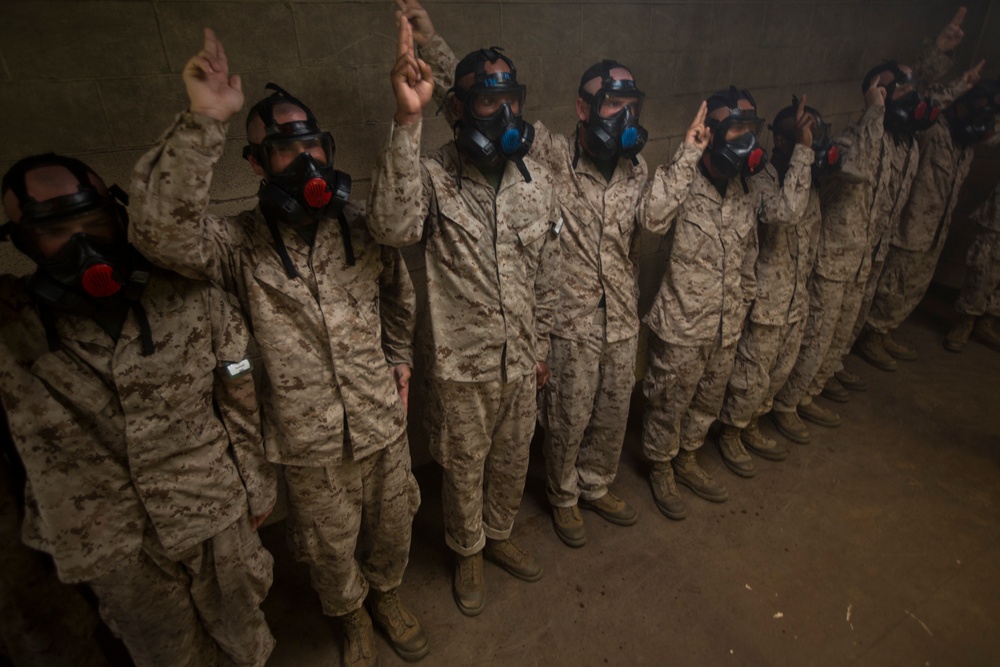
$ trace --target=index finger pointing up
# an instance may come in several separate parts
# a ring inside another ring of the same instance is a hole
[[[960,27],[964,20],[967,10],[966,6],[960,6],[956,13],[951,21],[951,25],[956,27]]]

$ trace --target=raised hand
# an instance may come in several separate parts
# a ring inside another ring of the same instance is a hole
[[[981,72],[985,64],[985,59],[982,59],[977,65],[963,73],[962,80],[970,87],[976,85],[981,79]]]
[[[866,106],[873,106],[884,107],[887,93],[886,88],[880,85],[878,77],[875,77],[865,94]]]
[[[408,411],[408,399],[409,383],[411,376],[411,370],[408,364],[400,364],[392,367],[392,377],[402,404],[405,415]]]
[[[399,33],[397,55],[397,60],[391,72],[390,77],[397,102],[396,123],[401,126],[412,124],[421,118],[423,109],[431,100],[434,88],[433,76],[429,65],[415,56],[413,44],[413,29],[409,21],[401,19],[399,23]]]
[[[188,94],[191,112],[205,115],[219,121],[226,121],[235,113],[241,109],[244,101],[240,77],[236,75],[229,76],[228,61],[222,44],[210,28],[204,28],[205,41],[202,50],[186,63],[182,75]]]
[[[796,143],[809,147],[811,147],[813,139],[813,129],[815,126],[815,117],[810,113],[805,110],[806,95],[803,95],[799,102],[796,112],[796,126],[795,131]]]
[[[960,6],[956,13],[948,25],[945,26],[935,40],[936,46],[940,52],[945,53],[952,51],[960,44],[964,37],[964,32],[961,27],[967,11],[965,6]]]
[[[702,150],[708,147],[710,132],[705,122],[707,114],[707,102],[703,100],[692,123],[687,130],[685,137],[685,143],[692,145]]]
[[[413,41],[420,46],[425,46],[435,34],[435,30],[427,12],[422,6],[419,0],[396,0],[396,3],[399,8],[396,13],[398,18],[405,17],[410,23],[413,30]]]

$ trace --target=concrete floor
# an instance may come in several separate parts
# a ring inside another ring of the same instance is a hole
[[[401,594],[428,631],[432,651],[422,665],[915,665],[998,665],[1000,655],[1000,354],[973,342],[960,356],[945,351],[940,344],[949,315],[945,299],[930,299],[901,330],[900,336],[916,345],[921,357],[890,375],[851,357],[847,364],[870,382],[870,391],[837,408],[845,423],[838,429],[813,428],[813,444],[794,448],[785,463],[758,462],[758,475],[749,481],[726,472],[712,441],[699,452],[702,465],[730,488],[731,500],[721,505],[706,503],[683,490],[690,516],[679,523],[664,518],[653,504],[639,450],[637,427],[629,432],[615,491],[639,508],[639,522],[631,528],[616,527],[585,511],[589,544],[578,550],[566,548],[553,533],[544,491],[544,465],[535,442],[526,492],[513,534],[544,561],[545,577],[533,585],[516,580],[491,564],[486,564],[487,607],[480,617],[466,618],[451,598],[451,558],[442,541],[439,473],[433,464],[416,470],[424,501],[415,521],[412,556]],[[341,664],[339,627],[322,616],[305,568],[292,561],[285,544],[283,523],[263,529],[265,541],[276,557],[275,584],[264,607],[279,644],[269,665],[281,667]],[[382,666],[405,665],[379,637]]]

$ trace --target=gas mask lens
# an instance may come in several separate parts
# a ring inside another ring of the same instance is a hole
[[[643,102],[643,98],[642,94],[623,95],[611,93],[601,95],[598,101],[598,113],[601,118],[611,118],[627,109],[633,118],[639,119]]]
[[[477,90],[471,91],[471,102],[470,106],[473,114],[480,118],[486,118],[492,116],[501,110],[504,105],[508,106],[513,114],[520,114],[524,104],[526,91],[524,85],[510,90]]]
[[[737,140],[747,134],[752,134],[756,137],[758,137],[763,128],[764,123],[764,119],[756,118],[750,119],[734,119],[727,125],[724,139],[727,142],[732,142]]]
[[[323,166],[332,166],[332,158],[334,153],[332,136],[327,132],[291,137],[275,137],[266,139],[262,144],[265,155],[273,169],[276,166],[280,167],[274,171],[281,171],[300,155],[309,154],[317,164]]]
[[[83,233],[97,242],[114,242],[120,235],[121,227],[113,214],[105,210],[100,210],[72,218],[66,218],[38,224],[24,224],[24,233],[22,237],[30,249],[43,259],[50,259],[58,255],[67,245],[73,236]]]

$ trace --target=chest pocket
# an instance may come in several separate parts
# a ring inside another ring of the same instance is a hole
[[[478,240],[482,235],[485,229],[485,223],[477,218],[469,209],[462,197],[449,196],[438,199],[439,212],[442,218],[440,222],[442,227],[452,224],[456,225],[473,239]]]
[[[113,400],[116,400],[115,392],[107,386],[89,369],[83,369],[77,364],[65,357],[66,352],[46,353],[38,358],[32,366],[31,372],[43,381],[57,394],[65,398],[67,402],[77,407],[85,413],[95,416],[106,416]]]
[[[674,235],[670,252],[686,265],[693,265],[699,263],[698,258],[705,252],[711,249],[714,245],[717,233],[713,224],[708,219],[689,215],[682,219],[679,224],[675,225]]]

